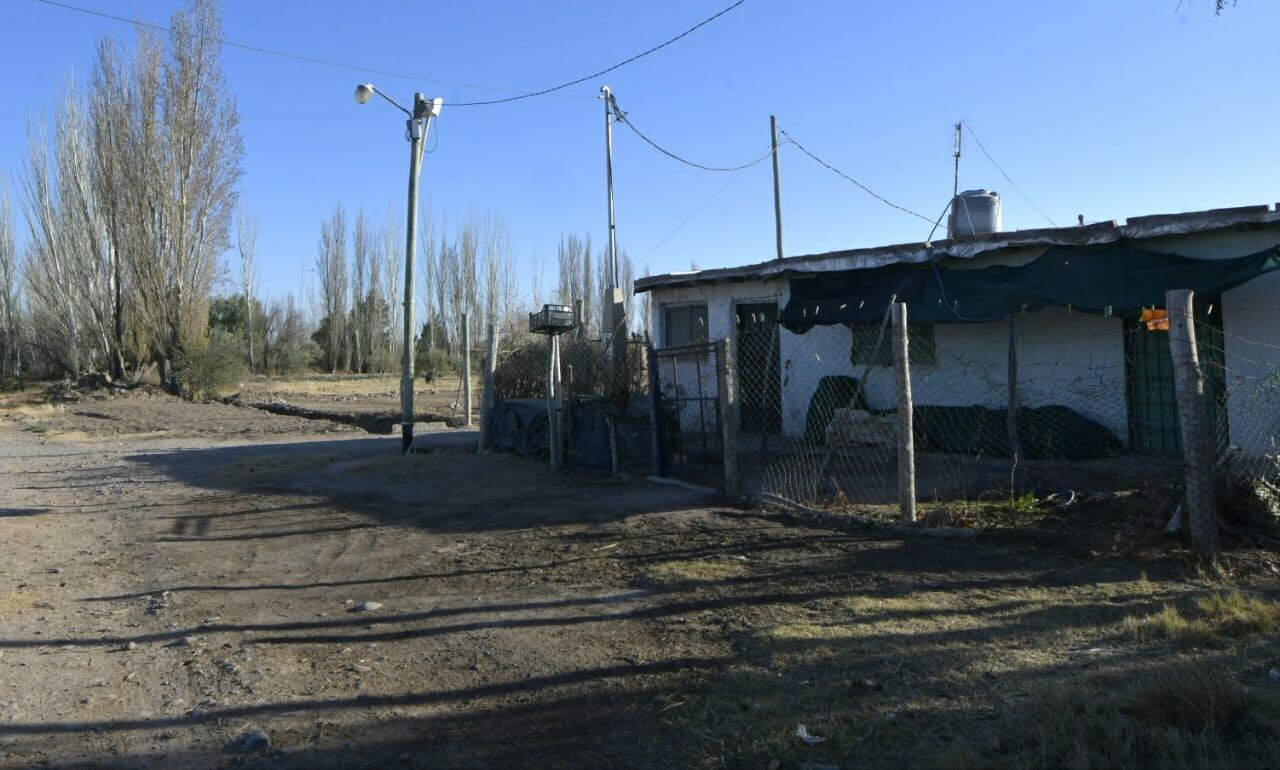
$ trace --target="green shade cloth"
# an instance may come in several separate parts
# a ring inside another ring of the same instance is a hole
[[[1061,306],[1087,313],[1133,315],[1147,307],[1163,307],[1167,290],[1189,289],[1203,296],[1216,295],[1265,273],[1280,269],[1280,247],[1272,247],[1253,254],[1225,259],[1200,259],[1145,251],[1121,242],[1100,246],[1075,247],[1055,246],[1023,266],[996,266],[974,269],[942,269],[935,263],[890,265],[876,268],[794,275],[790,282],[790,300],[780,315],[780,322],[792,330],[802,332],[814,325],[881,322],[892,299],[907,303],[912,323],[968,323],[997,321],[1018,312]]]

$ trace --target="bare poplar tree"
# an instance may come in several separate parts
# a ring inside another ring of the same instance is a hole
[[[582,250],[581,286],[578,290],[578,294],[583,303],[582,322],[584,326],[583,334],[588,337],[596,336],[592,331],[598,331],[600,325],[596,316],[596,308],[598,304],[597,292],[593,282],[593,264],[591,240],[588,234],[584,239]]]
[[[346,214],[339,203],[328,221],[322,222],[318,256],[316,262],[316,270],[319,286],[323,339],[321,343],[325,357],[325,367],[335,374],[343,363],[346,347],[347,320],[349,308],[349,277],[347,265],[347,235]]]
[[[7,185],[0,179],[0,378],[20,376],[22,368],[20,337],[18,322],[18,278],[12,216]]]
[[[364,213],[361,209],[356,216],[352,238],[352,304],[350,337],[352,345],[353,362],[356,372],[367,372],[367,358],[369,350],[370,330],[370,316],[368,304],[368,289],[369,275],[373,266],[373,233]]]
[[[567,236],[562,235],[559,242],[557,255],[559,275],[558,292],[558,299],[561,304],[572,306],[575,300],[581,298],[583,253],[582,244],[576,235],[571,234]]]
[[[401,292],[404,250],[401,235],[403,227],[396,215],[393,207],[389,207],[384,229],[382,248],[382,269],[384,277],[381,285],[384,292],[384,299],[389,309],[387,350],[389,366],[394,368],[400,359],[400,344],[403,321]],[[423,259],[427,266],[432,261]]]
[[[124,163],[132,171],[127,178],[138,188],[131,191],[133,221],[125,226],[138,229],[142,248],[129,252],[128,259],[131,292],[136,304],[135,317],[166,383],[174,384],[170,363],[189,341],[201,335],[207,322],[207,306],[218,267],[218,257],[229,241],[230,221],[236,201],[243,149],[236,107],[223,78],[220,63],[221,23],[216,0],[193,0],[188,8],[172,16],[168,45],[163,57],[158,57],[143,43],[133,73],[136,83],[129,146]]]
[[[254,350],[255,335],[254,326],[255,306],[254,301],[257,293],[256,252],[258,225],[256,217],[241,210],[236,221],[237,245],[240,261],[240,281],[245,303],[249,371],[253,373],[255,365]],[[262,330],[265,339],[266,329]]]
[[[455,328],[454,338],[460,343],[462,339],[461,331],[462,313],[467,312],[472,325],[470,331],[472,340],[476,338],[474,325],[482,308],[479,300],[480,284],[479,256],[480,240],[480,229],[475,215],[471,214],[464,220],[458,236],[458,284],[459,300],[455,306],[453,321]]]

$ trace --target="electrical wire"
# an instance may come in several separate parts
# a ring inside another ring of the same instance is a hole
[[[1035,202],[1031,200],[994,159],[985,147],[976,133],[966,121],[962,121],[963,125],[966,127],[984,155],[999,172],[1003,177],[1024,200],[1029,204],[1046,220],[1055,227],[1060,226],[1040,208]]]
[[[306,63],[412,81],[417,81],[470,89],[522,93],[520,89],[509,88],[433,78],[415,74],[392,71],[309,56],[229,40],[225,38],[218,38],[213,41],[225,46]],[[172,33],[171,27],[86,8],[57,0],[34,0],[39,3],[49,6],[133,25],[161,32]],[[565,98],[592,99],[596,97],[580,94],[560,94]]]
[[[933,224],[934,220],[919,213],[888,200],[857,180],[813,154],[784,130],[780,128],[780,133],[787,138],[789,142],[797,147],[802,152],[816,162],[855,185],[868,194],[890,207],[916,217],[928,223]]]
[[[658,51],[680,40],[742,5],[747,0],[737,0],[735,2],[677,35],[663,42],[600,71],[549,88],[500,99],[457,103],[453,103],[451,107],[484,106],[507,103],[552,93],[602,76]]]
[[[625,112],[620,109],[614,96],[610,94],[611,109],[614,116],[647,144],[659,152],[679,162],[702,170],[714,172],[735,172],[747,169],[758,164],[771,157],[773,153],[772,149],[753,160],[737,166],[725,167],[709,166],[689,160],[659,145],[639,130],[631,121]]]
[[[218,38],[213,41],[221,45],[312,64],[413,81],[419,81],[471,89],[507,92],[515,92],[513,96],[497,99],[450,103],[450,108],[503,104],[540,96],[554,94],[568,98],[589,99],[594,97],[576,94],[555,94],[560,91],[607,74],[667,47],[742,5],[747,0],[738,0],[670,39],[597,72],[544,89],[528,92],[517,89],[446,80],[346,63]],[[45,5],[138,26],[162,32],[172,32],[171,27],[133,19],[56,0],[35,0]]]

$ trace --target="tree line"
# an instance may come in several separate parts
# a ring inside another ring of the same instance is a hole
[[[237,110],[224,81],[219,60],[220,16],[213,0],[196,0],[173,16],[167,38],[141,27],[131,54],[115,39],[105,38],[98,44],[86,97],[69,83],[54,109],[51,122],[41,118],[29,124],[26,161],[19,175],[19,202],[28,228],[25,252],[15,253],[12,211],[7,190],[0,190],[0,356],[8,376],[26,371],[76,376],[93,370],[123,377],[155,368],[164,384],[176,385],[175,362],[207,340],[208,310],[223,251],[228,243],[242,169],[243,146]]]
[[[298,295],[264,298],[258,287],[257,219],[237,206],[244,151],[237,110],[222,73],[219,57],[221,25],[217,0],[194,0],[173,16],[166,36],[140,26],[134,48],[107,36],[97,46],[85,94],[69,82],[50,115],[29,122],[26,157],[13,192],[0,179],[0,382],[25,376],[77,378],[89,372],[135,381],[154,373],[163,385],[180,390],[184,370],[289,374],[312,368],[332,373],[397,371],[402,354],[403,222],[391,208],[381,220],[358,210],[352,218],[340,203],[321,223],[311,288]],[[562,235],[556,251],[556,282],[544,293],[542,269],[536,259],[530,287],[519,286],[509,228],[499,214],[432,217],[429,203],[424,206],[418,241],[416,353],[444,361],[460,356],[465,313],[473,349],[480,349],[489,323],[509,340],[527,331],[526,312],[548,301],[582,306],[583,336],[594,340],[601,335],[603,298],[608,284],[607,249],[593,249],[590,236]],[[632,318],[633,261],[620,249],[619,276]],[[15,207],[25,219],[25,246],[16,248]],[[228,251],[238,263],[238,281],[232,282],[222,258]]]

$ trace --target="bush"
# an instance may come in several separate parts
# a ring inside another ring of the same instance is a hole
[[[290,341],[280,346],[275,363],[276,373],[281,376],[292,377],[305,373],[310,370],[319,353],[318,347],[313,343],[297,341]]]
[[[177,377],[184,396],[193,400],[203,400],[214,397],[220,392],[236,387],[246,374],[246,368],[242,341],[232,334],[220,329],[210,329],[206,336],[187,346],[178,359],[176,367]]]
[[[420,345],[416,352],[415,359],[415,369],[419,375],[430,381],[440,376],[457,373],[459,364],[456,358],[449,355],[447,351],[440,347],[426,348]]]

